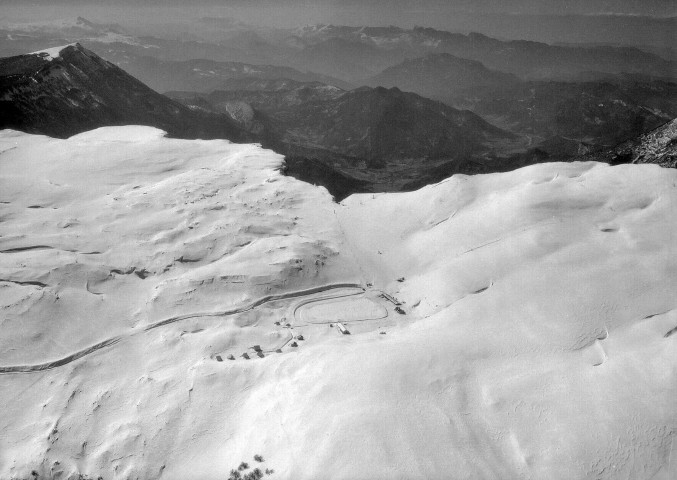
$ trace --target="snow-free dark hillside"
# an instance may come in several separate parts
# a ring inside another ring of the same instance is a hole
[[[207,95],[191,95],[185,92],[170,94],[194,108],[209,109],[215,112],[233,114],[236,119],[243,118],[242,126],[265,132],[268,146],[287,156],[288,173],[304,180],[325,185],[338,199],[350,193],[368,191],[397,191],[438,181],[454,173],[472,173],[511,169],[505,158],[507,152],[522,149],[526,143],[523,138],[495,127],[471,112],[455,109],[445,104],[396,89],[362,87],[348,92],[335,87],[314,83],[272,82],[269,90],[217,91]],[[252,107],[253,115],[245,117],[241,115],[246,104]]]
[[[65,137],[101,126],[137,124],[153,126],[163,129],[173,136],[188,138],[224,138],[236,141],[249,140],[253,138],[225,116],[194,112],[182,105],[154,91],[119,68],[78,44],[74,44],[30,54],[0,59],[0,128],[10,128],[59,137]]]
[[[318,84],[288,83],[286,88],[263,91],[217,91],[207,95],[191,96],[185,93],[172,94],[189,104],[200,105],[199,99],[218,112],[225,112],[236,102],[245,102],[266,115],[272,128],[277,132],[279,142],[297,147],[318,148],[376,166],[392,160],[407,160],[458,159],[495,153],[497,145],[519,141],[515,135],[493,126],[471,112],[456,109],[442,103],[396,89],[362,87],[347,92],[334,87]]]
[[[457,110],[440,103],[412,94],[393,89],[363,87],[346,93],[332,100],[305,103],[291,108],[286,113],[287,124],[284,139],[287,143],[304,142],[322,146],[331,151],[363,159],[376,166],[388,160],[417,158],[421,159],[460,158],[489,153],[492,143],[512,139],[513,135],[496,128],[470,112]]]
[[[602,81],[572,82],[525,82],[498,88],[476,88],[459,95],[451,104],[461,104],[494,124],[513,132],[531,137],[533,146],[547,152],[551,159],[561,159],[576,153],[580,149],[596,151],[610,148],[616,144],[650,131],[677,116],[677,83],[640,76],[618,76]]]
[[[609,150],[589,155],[583,159],[592,160],[614,164],[628,163],[639,164],[654,164],[670,168],[677,168],[677,119],[673,119],[652,131],[624,142]]]

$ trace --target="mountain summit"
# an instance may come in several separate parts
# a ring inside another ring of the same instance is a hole
[[[0,128],[10,128],[58,137],[64,137],[102,126],[137,124],[153,126],[166,130],[172,136],[187,138],[225,138],[236,141],[250,138],[227,117],[195,112],[154,91],[116,66],[76,43],[22,55],[0,59]]]

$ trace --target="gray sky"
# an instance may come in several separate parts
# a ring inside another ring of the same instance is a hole
[[[449,11],[455,10],[476,13],[531,13],[554,14],[603,13],[620,13],[664,16],[677,14],[677,6],[675,0],[311,0],[143,0],[0,0],[0,6],[23,6],[28,9],[35,5],[52,7],[67,6],[80,8],[97,4],[111,7],[120,6],[181,6],[189,8],[200,6],[205,8],[222,7],[244,8],[280,6],[294,7],[343,9],[347,8],[366,9],[417,9],[421,8],[434,10]]]
[[[677,1],[673,0],[0,0],[0,22],[33,21],[47,21],[55,19],[73,19],[78,16],[102,23],[115,22],[139,32],[152,32],[151,25],[176,24],[204,17],[233,17],[250,24],[279,27],[294,27],[307,24],[322,23],[381,26],[394,25],[408,28],[417,25],[464,33],[477,31],[501,38],[517,38],[550,42],[601,41],[641,45],[646,44],[674,46],[675,38],[671,24],[649,20],[615,21],[563,20],[539,17],[543,15],[581,15],[602,14],[643,15],[656,17],[677,16]],[[524,15],[540,15],[530,19]],[[596,36],[588,36],[588,32],[596,32]]]

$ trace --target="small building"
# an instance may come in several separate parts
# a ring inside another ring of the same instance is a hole
[[[397,299],[390,295],[384,292],[383,292],[379,295],[383,298],[389,301],[395,305],[397,306],[401,305],[401,301],[400,303]]]
[[[349,335],[350,333],[348,329],[341,323],[339,322],[340,323],[336,323],[336,325],[338,329],[341,333],[345,335]]]

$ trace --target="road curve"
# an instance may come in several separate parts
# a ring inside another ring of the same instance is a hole
[[[123,340],[166,325],[193,318],[206,317],[224,317],[246,312],[254,309],[262,305],[276,301],[306,296],[336,289],[355,288],[366,291],[362,285],[353,283],[337,283],[284,293],[264,296],[246,305],[228,310],[213,312],[205,312],[186,314],[167,318],[145,326],[140,330],[131,331],[125,334],[118,335],[102,341],[56,360],[38,364],[28,365],[0,366],[0,374],[31,373],[41,372],[66,365],[98,351],[114,345]]]
[[[298,310],[312,303],[319,303],[330,300],[360,295],[364,294],[366,290],[360,287],[362,291],[358,292],[338,294],[313,298],[301,301],[295,305],[292,314],[294,321],[298,320],[300,323],[301,319],[298,314]],[[336,323],[336,320],[329,320],[331,321],[312,322],[308,322],[307,325],[318,324],[323,324]],[[377,318],[371,318],[359,320],[352,320],[355,321],[365,321],[381,319],[387,317],[388,313],[386,308],[386,313],[384,316]],[[303,322],[296,325],[299,326],[304,326]]]

